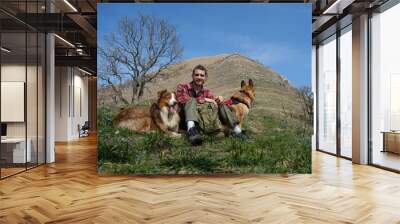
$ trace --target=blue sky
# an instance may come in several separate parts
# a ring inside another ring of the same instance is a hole
[[[116,31],[119,20],[124,17],[135,17],[138,13],[156,16],[167,20],[176,27],[179,38],[184,49],[183,60],[195,57],[208,56],[229,53],[238,53],[259,61],[289,79],[292,84],[298,87],[303,86],[311,86],[311,4],[275,4],[243,3],[229,4],[225,3],[217,4],[173,4],[169,3],[123,4],[98,4],[98,41],[101,46],[106,34]]]

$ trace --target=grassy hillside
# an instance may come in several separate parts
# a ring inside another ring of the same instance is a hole
[[[163,89],[174,90],[178,83],[190,82],[192,69],[198,64],[202,64],[207,67],[209,75],[206,85],[217,95],[221,95],[227,98],[240,88],[240,82],[250,78],[254,81],[256,89],[256,99],[244,124],[244,129],[248,132],[249,140],[239,140],[221,135],[215,136],[207,136],[202,146],[192,147],[185,136],[179,139],[172,139],[161,133],[152,133],[144,134],[113,127],[112,120],[118,112],[121,105],[115,102],[109,97],[110,91],[106,89],[100,89],[98,93],[99,102],[98,109],[98,133],[99,139],[98,150],[98,172],[103,173],[134,174],[171,174],[250,173],[311,173],[311,141],[312,127],[302,119],[303,112],[301,100],[296,91],[287,80],[272,70],[253,60],[236,54],[228,54],[209,57],[196,58],[182,62],[173,66],[156,83],[149,83],[142,99],[138,104],[147,105],[154,101],[158,91]],[[126,90],[125,94],[130,95]]]
[[[256,112],[250,114],[245,123],[244,127],[247,131],[249,139],[241,140],[221,135],[215,136],[206,136],[203,146],[191,146],[185,137],[178,139],[172,139],[161,133],[141,134],[126,129],[114,128],[110,122],[119,109],[101,107],[98,111],[99,120],[98,145],[98,169],[99,173],[134,174],[202,174],[225,173],[241,174],[246,173],[311,173],[311,128],[294,119],[284,119],[263,115]]]
[[[240,84],[241,80],[248,80],[250,77],[255,82],[256,90],[256,98],[254,110],[259,110],[264,113],[278,115],[288,115],[296,117],[302,115],[301,103],[295,88],[290,85],[289,81],[272,70],[253,60],[237,54],[225,54],[216,56],[196,58],[173,65],[169,70],[167,70],[161,78],[153,83],[148,84],[140,104],[147,101],[155,100],[158,91],[163,89],[174,90],[178,83],[190,82],[192,69],[199,64],[205,65],[208,70],[209,76],[206,85],[217,95],[221,95],[227,98],[240,88]],[[98,96],[99,106],[121,106],[114,103],[111,96],[112,92],[108,89],[99,89]],[[125,91],[125,95],[129,97],[129,91]]]

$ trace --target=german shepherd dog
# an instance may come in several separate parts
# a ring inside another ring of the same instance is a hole
[[[247,84],[243,79],[241,82],[241,89],[233,94],[231,98],[230,99],[232,105],[230,107],[235,114],[238,119],[239,123],[238,125],[241,127],[241,125],[247,114],[248,114],[253,102],[255,98],[255,88],[252,79],[249,79]]]
[[[166,90],[161,90],[163,91],[158,92],[158,101],[151,106],[150,108],[142,106],[136,106],[129,108],[121,110],[113,120],[114,126],[119,127],[127,128],[134,131],[143,132],[149,132],[157,130],[160,130],[168,135],[172,137],[179,137],[182,135],[178,133],[180,118],[178,112],[178,106],[175,94]]]

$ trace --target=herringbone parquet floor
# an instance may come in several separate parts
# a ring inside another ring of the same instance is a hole
[[[351,165],[351,162],[318,152],[313,152],[313,175],[295,175],[283,176],[279,175],[212,177],[160,177],[98,176],[96,172],[96,139],[92,137],[80,141],[57,145],[56,156],[56,163],[40,167],[7,179],[0,181],[0,223],[152,223],[372,223],[400,223],[400,175],[368,166]]]

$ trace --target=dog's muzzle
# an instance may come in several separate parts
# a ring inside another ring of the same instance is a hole
[[[173,102],[171,105],[170,104],[168,108],[169,112],[176,112],[177,108],[177,102]]]

